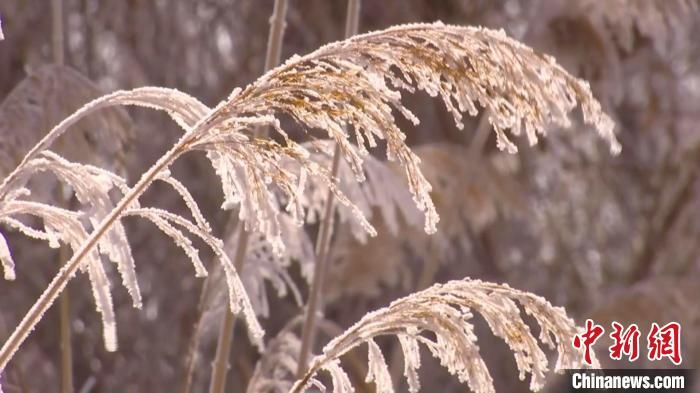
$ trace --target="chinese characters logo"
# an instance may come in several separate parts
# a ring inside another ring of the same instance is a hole
[[[667,358],[676,365],[680,365],[682,361],[680,342],[681,338],[681,325],[676,322],[671,322],[661,326],[653,322],[647,336],[647,357],[651,362]],[[609,335],[613,341],[613,345],[608,348],[611,360],[622,360],[624,355],[632,363],[640,357],[640,342],[641,332],[637,324],[632,324],[626,328],[618,322],[612,322],[613,331]],[[575,336],[573,340],[573,346],[577,349],[584,349],[584,362],[588,365],[592,364],[591,348],[601,337],[606,330],[589,319],[585,323],[585,331]]]

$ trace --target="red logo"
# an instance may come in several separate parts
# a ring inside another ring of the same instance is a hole
[[[586,330],[581,336],[577,335],[574,338],[573,342],[573,346],[577,349],[581,349],[581,347],[584,347],[584,360],[588,365],[592,365],[592,360],[590,350],[591,346],[597,341],[604,332],[604,330],[602,326],[594,324],[594,322],[590,319],[586,319]]]
[[[633,362],[639,358],[639,342],[640,332],[637,325],[633,324],[623,331],[623,326],[617,322],[613,322],[612,324],[614,331],[609,336],[614,340],[614,344],[609,347],[610,357],[615,360],[621,360],[623,354],[627,355],[629,360]]]
[[[671,322],[661,327],[656,323],[652,323],[651,328],[647,336],[647,345],[648,351],[647,356],[650,361],[655,361],[667,358],[677,365],[682,364],[681,345],[681,325],[676,322]],[[613,339],[613,344],[608,348],[611,360],[621,360],[625,355],[629,361],[636,361],[640,355],[640,339],[641,333],[639,327],[634,323],[625,329],[623,325],[617,322],[612,322],[612,331],[609,336]],[[584,332],[573,337],[573,346],[577,349],[583,349],[585,365],[592,365],[592,359],[591,348],[605,331],[603,327],[594,323],[591,319],[587,319]]]
[[[657,323],[653,323],[647,339],[649,352],[647,357],[651,360],[660,360],[667,356],[675,365],[680,365],[682,361],[680,346],[680,337],[681,327],[679,323],[671,322],[660,328]]]

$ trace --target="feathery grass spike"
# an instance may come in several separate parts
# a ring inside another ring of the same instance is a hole
[[[235,92],[210,115],[206,122],[209,128],[218,130],[217,135],[225,134],[224,130],[259,123],[273,125],[282,136],[287,137],[272,116],[288,115],[308,130],[321,129],[337,143],[358,181],[364,180],[362,163],[369,147],[376,146],[378,138],[387,141],[387,158],[398,161],[404,168],[416,204],[426,215],[426,230],[434,233],[438,217],[429,195],[430,185],[420,171],[420,160],[406,145],[405,136],[395,123],[394,109],[415,124],[419,121],[401,102],[400,90],[410,91],[423,90],[433,96],[440,96],[460,128],[463,111],[475,116],[478,112],[477,105],[487,109],[490,122],[495,130],[499,147],[514,153],[517,149],[506,133],[519,136],[523,130],[533,145],[551,124],[565,126],[570,125],[569,114],[579,103],[586,122],[596,127],[601,136],[609,142],[613,153],[621,149],[613,132],[614,123],[601,111],[600,104],[592,97],[588,84],[571,76],[549,56],[537,54],[530,48],[508,37],[503,33],[482,28],[452,26],[436,23],[404,25],[353,37],[347,40],[329,44],[305,56],[294,56],[281,66],[270,71],[244,89]],[[269,215],[259,215],[257,219],[267,221]],[[245,216],[248,209],[242,208],[241,212]]]
[[[369,348],[369,368],[368,379],[375,382],[378,392],[393,392],[385,360],[373,338],[383,335],[397,335],[404,352],[406,376],[411,393],[418,391],[420,386],[416,370],[420,367],[419,343],[425,346],[449,372],[468,384],[471,390],[478,393],[494,392],[493,380],[480,354],[471,320],[475,311],[482,315],[495,335],[503,339],[513,351],[521,379],[531,374],[530,389],[537,390],[543,386],[549,362],[540,345],[557,349],[559,357],[555,366],[556,370],[581,367],[582,355],[569,344],[578,330],[562,308],[552,306],[544,298],[503,285],[466,279],[437,285],[395,301],[385,308],[367,314],[358,322],[326,345],[322,354],[313,359],[308,373],[294,385],[293,392],[304,391],[319,370],[327,370],[333,374],[334,391],[343,392],[353,391],[339,374],[339,357],[365,342]],[[540,327],[539,342],[521,317],[521,309],[534,318]]]

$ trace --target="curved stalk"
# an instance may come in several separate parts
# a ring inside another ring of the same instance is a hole
[[[317,261],[314,270],[313,280],[306,309],[305,321],[302,331],[302,340],[298,363],[297,375],[300,379],[305,373],[309,356],[315,340],[317,312],[324,308],[320,297],[327,270],[329,249],[333,222],[335,197],[330,189],[326,199],[326,204],[317,239],[316,246]],[[360,0],[348,0],[345,33],[345,39],[358,33],[360,7]],[[335,179],[338,173],[341,154],[339,146],[336,144],[333,156],[331,178]]]

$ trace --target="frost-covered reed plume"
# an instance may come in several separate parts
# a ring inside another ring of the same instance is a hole
[[[208,273],[189,237],[200,237],[215,253],[223,267],[229,290],[229,304],[233,312],[244,312],[252,340],[261,348],[263,332],[234,266],[186,188],[171,176],[168,169],[179,156],[195,150],[205,151],[223,185],[225,210],[236,208],[246,231],[260,232],[277,255],[286,252],[280,215],[288,215],[294,224],[302,226],[309,206],[305,205],[307,179],[311,178],[326,185],[371,236],[376,232],[358,205],[335,184],[328,170],[313,158],[314,145],[304,145],[289,138],[278,119],[291,118],[312,136],[330,139],[338,146],[356,182],[365,181],[363,166],[371,148],[384,143],[388,158],[401,165],[414,201],[425,217],[425,231],[434,232],[439,219],[430,196],[431,187],[421,171],[419,157],[405,144],[405,135],[397,128],[394,115],[399,114],[417,125],[418,119],[402,104],[400,91],[422,90],[441,99],[460,128],[463,111],[475,116],[480,106],[488,110],[488,118],[496,134],[499,147],[515,153],[516,147],[509,136],[524,133],[533,145],[550,125],[569,125],[569,113],[580,104],[585,122],[594,126],[615,152],[619,150],[612,124],[590,92],[587,84],[569,75],[549,57],[538,54],[502,33],[480,28],[449,26],[438,23],[399,26],[330,44],[304,56],[295,56],[243,89],[238,89],[212,110],[186,94],[170,89],[150,87],[115,92],[90,102],[55,127],[0,185],[0,219],[35,237],[72,245],[74,253],[0,350],[0,369],[4,369],[11,357],[77,270],[86,270],[91,278],[98,307],[105,320],[105,338],[109,349],[116,349],[116,336],[108,281],[101,264],[101,254],[117,264],[136,308],[142,304],[131,252],[120,219],[126,216],[145,217],[173,239],[191,258],[198,277]],[[70,163],[46,149],[77,120],[108,106],[138,105],[166,111],[185,131],[181,139],[129,188],[119,176],[95,167]],[[76,212],[28,201],[24,180],[45,167],[47,162],[58,163],[56,175],[74,187],[86,209]],[[139,198],[154,181],[164,181],[180,194],[189,208],[191,218],[139,205]],[[478,300],[465,303],[497,320],[499,311],[512,316],[509,302],[497,307],[477,290],[463,292]],[[18,214],[33,214],[44,220],[44,230],[22,226],[16,218]],[[445,301],[461,294],[459,284],[449,284],[435,292]],[[540,382],[541,358],[532,361],[515,346],[526,370],[530,361],[536,380]],[[465,338],[449,349],[468,355],[474,346]],[[269,126],[274,130],[271,138],[256,137],[252,129]],[[5,246],[2,256],[7,275],[12,275],[12,258]],[[448,356],[441,344],[427,344],[442,356]],[[482,374],[459,371],[459,375],[476,377]],[[122,195],[118,203],[111,203],[115,193]],[[427,292],[409,299],[421,299]]]
[[[306,375],[294,384],[290,392],[298,393],[313,385],[325,390],[324,384],[315,376],[322,370],[330,373],[334,393],[353,392],[352,383],[341,365],[339,358],[361,344],[368,344],[368,373],[365,381],[375,383],[378,393],[392,393],[394,389],[386,360],[375,340],[378,336],[389,335],[397,337],[403,350],[405,376],[411,393],[419,392],[420,384],[417,371],[422,364],[418,344],[423,344],[429,351],[451,373],[477,393],[494,392],[493,380],[480,354],[472,323],[473,311],[482,315],[495,335],[504,340],[514,354],[521,380],[530,373],[530,389],[537,390],[543,386],[549,362],[539,343],[557,351],[558,359],[555,365],[556,370],[582,367],[582,354],[571,345],[571,338],[578,332],[573,320],[567,317],[563,308],[554,307],[542,297],[501,285],[475,280],[466,279],[437,285],[395,301],[385,308],[367,314],[358,322],[326,345],[322,354],[313,359]],[[278,338],[276,344],[281,353],[278,366],[266,365],[267,369],[280,374],[290,361],[283,353],[296,341],[287,337],[288,332],[283,332],[285,336]],[[530,329],[521,316],[521,308],[538,323],[540,330],[539,340],[533,336]],[[265,385],[270,384],[269,380],[258,378]]]

